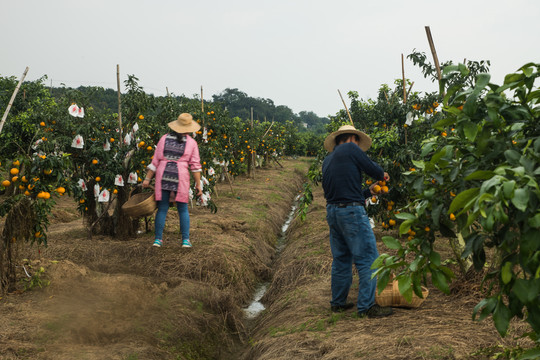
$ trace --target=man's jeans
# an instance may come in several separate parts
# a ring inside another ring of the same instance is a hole
[[[360,313],[369,309],[375,302],[376,279],[370,279],[373,271],[369,268],[378,256],[375,237],[370,224],[369,219],[363,206],[357,206],[339,207],[334,204],[327,204],[327,220],[330,230],[330,243],[333,259],[331,274],[332,306],[345,305],[352,281],[352,263],[354,263],[358,272],[359,284],[357,308]]]
[[[163,240],[163,232],[167,213],[169,209],[169,203],[170,191],[162,190],[162,200],[158,201],[157,204],[158,211],[155,217],[155,239]],[[180,228],[182,236],[182,240],[189,240],[190,221],[187,203],[176,202],[180,223]]]

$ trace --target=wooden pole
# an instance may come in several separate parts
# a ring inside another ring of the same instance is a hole
[[[255,176],[255,172],[256,162],[255,158],[257,157],[252,145],[251,150],[251,154],[252,170],[252,174],[251,174],[254,179]],[[254,133],[254,124],[253,111],[253,107],[251,107],[251,132]]]
[[[205,121],[204,112],[204,108],[203,91],[203,86],[201,86],[201,111],[202,127],[204,128]]]
[[[345,108],[351,123],[351,125],[355,126],[354,125],[352,118],[345,102],[343,98],[339,89],[338,88],[338,92],[340,96],[340,97]]]
[[[429,26],[425,26],[425,29],[430,47],[433,57],[436,68],[438,80],[440,83],[441,79],[441,71],[437,55]]]
[[[404,64],[404,57],[402,52],[401,56],[402,70],[402,78],[403,84],[402,82],[403,88],[403,103],[406,104],[407,100],[406,81],[405,77]]]
[[[29,67],[27,66],[20,79],[14,91],[6,109],[4,112],[2,119],[0,123],[0,133],[1,133],[9,112],[13,104],[20,87],[29,70]]]
[[[120,142],[120,146],[122,146],[124,142],[122,131],[122,121],[121,100],[121,96],[120,77],[120,73],[119,64],[117,64],[117,82],[118,102],[118,116],[119,126]]]
[[[407,97],[408,97],[414,84],[414,82],[412,82],[410,88],[409,86],[409,90],[407,92]]]
[[[170,98],[170,94],[167,86],[166,89],[167,97]]]

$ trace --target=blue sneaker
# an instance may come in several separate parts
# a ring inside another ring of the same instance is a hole
[[[154,247],[160,247],[164,244],[163,243],[161,239],[156,239],[154,243],[153,244]]]
[[[184,239],[182,242],[182,247],[187,248],[191,248],[192,246],[192,245],[189,239]]]

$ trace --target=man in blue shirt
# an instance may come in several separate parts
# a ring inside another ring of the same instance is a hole
[[[376,183],[369,188],[362,189],[363,173],[379,181],[389,180],[389,175],[377,164],[368,157],[365,152],[371,145],[371,138],[351,125],[344,125],[325,139],[324,146],[330,153],[325,159],[322,166],[323,178],[322,182],[325,198],[327,202],[327,220],[330,231],[330,243],[333,260],[331,272],[331,287],[332,293],[331,310],[335,312],[349,309],[354,307],[354,303],[347,303],[347,299],[352,280],[352,263],[354,263],[359,275],[359,287],[357,303],[358,316],[377,317],[392,315],[392,307],[380,307],[375,302],[376,279],[371,279],[372,272],[370,268],[373,262],[378,256],[375,237],[370,224],[365,208],[365,200],[373,194],[372,190]]]

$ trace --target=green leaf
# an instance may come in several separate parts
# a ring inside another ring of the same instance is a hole
[[[512,164],[516,164],[518,163],[521,156],[520,153],[514,150],[510,149],[511,150],[506,150],[504,153],[504,155],[508,162]]]
[[[395,214],[395,217],[402,220],[413,220],[417,218],[412,214],[404,212],[402,212],[398,214]]]
[[[410,229],[415,220],[406,220],[400,224],[399,230],[399,234],[402,235],[407,233]]]
[[[505,262],[501,270],[501,277],[504,284],[508,284],[512,279],[512,274],[513,276],[512,270],[512,266],[514,265],[510,262]]]
[[[493,313],[493,319],[497,330],[501,336],[505,336],[507,331],[510,319],[512,316],[510,309],[500,300],[499,300],[495,309]]]
[[[481,310],[480,315],[478,321],[482,321],[484,319],[490,314],[492,313],[495,308],[497,304],[497,299],[494,297],[490,297],[492,298],[484,299],[481,301],[474,307],[473,312],[473,319],[474,321],[479,310],[480,312]]]
[[[377,288],[379,293],[381,293],[386,287],[389,281],[390,277],[390,269],[385,269],[380,275],[378,278],[377,283]]]
[[[513,195],[516,184],[517,183],[513,180],[502,183],[504,184],[503,185],[503,192],[505,199],[511,199]]]
[[[386,236],[382,237],[382,239],[383,243],[390,249],[395,249],[393,250],[401,249],[402,247],[400,242],[396,239],[390,236]]]
[[[530,349],[525,351],[519,358],[519,360],[536,360],[540,359],[540,348],[538,347],[536,348]]]
[[[452,202],[448,211],[448,213],[455,213],[456,211],[457,210],[462,208],[466,205],[479,194],[480,189],[478,188],[471,188],[464,191],[463,191],[456,196]]]
[[[540,228],[540,213],[537,213],[536,215],[531,218],[529,218],[528,223],[529,226],[535,228]]]
[[[470,180],[485,180],[489,179],[495,175],[496,174],[492,171],[486,170],[478,170],[465,177],[465,180],[469,181]]]
[[[444,273],[438,270],[434,269],[431,270],[432,276],[432,281],[435,286],[442,291],[447,294],[449,294],[449,288],[446,277],[445,277]]]
[[[465,123],[464,121],[464,126],[463,130],[465,135],[469,141],[474,142],[475,139],[478,133],[478,125],[470,121],[466,121]]]
[[[526,211],[529,200],[529,191],[530,190],[521,188],[515,190],[514,195],[511,200],[511,201],[517,209],[521,211]]]
[[[434,251],[433,251],[429,254],[429,258],[430,262],[434,264],[438,267],[440,266],[441,262],[441,258],[439,253]]]
[[[424,169],[425,168],[425,164],[424,161],[422,161],[412,160],[412,162],[415,166],[416,167],[420,169]]]
[[[411,276],[404,276],[398,278],[398,287],[399,291],[408,302],[411,303],[412,299],[412,286],[411,288],[412,281],[410,277]]]

